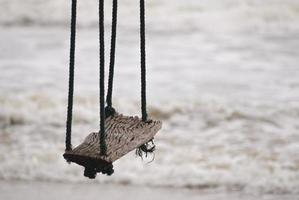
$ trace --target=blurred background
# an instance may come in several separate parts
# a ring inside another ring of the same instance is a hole
[[[69,165],[63,160],[67,96],[69,43],[70,1],[52,0],[0,0],[0,181],[6,181],[86,183],[104,183],[150,187],[188,188],[198,190],[242,191],[257,194],[299,194],[299,0],[170,0],[147,0],[147,58],[148,102],[150,117],[163,120],[163,128],[156,137],[157,149],[154,162],[143,161],[132,153],[114,163],[115,173],[112,177],[99,176],[94,182],[87,181],[83,176],[83,169],[73,164]],[[78,1],[78,27],[77,38],[73,145],[78,145],[89,133],[98,129],[98,23],[97,0]],[[140,115],[139,18],[138,1],[120,0],[114,88],[114,105],[118,111],[128,115]],[[109,52],[111,17],[111,1],[106,1],[106,52]]]

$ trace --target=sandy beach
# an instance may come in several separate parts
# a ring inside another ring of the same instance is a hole
[[[205,191],[177,188],[173,188],[161,187],[163,188],[154,187],[130,186],[120,185],[84,183],[84,184],[74,183],[76,184],[68,183],[30,182],[13,181],[0,181],[0,199],[3,200],[49,200],[70,199],[75,200],[90,199],[88,200],[97,199],[121,200],[125,199],[160,200],[168,199],[175,200],[255,200],[297,200],[299,197],[298,195],[276,195],[270,194],[256,195],[237,192],[227,193],[228,192]]]

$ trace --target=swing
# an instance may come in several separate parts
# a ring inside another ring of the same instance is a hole
[[[153,140],[156,133],[161,129],[162,125],[160,121],[149,120],[147,117],[146,102],[146,63],[145,40],[145,5],[144,0],[140,0],[140,41],[141,63],[141,102],[142,118],[129,116],[125,116],[116,112],[112,105],[112,94],[115,56],[117,17],[117,0],[113,0],[112,11],[112,22],[111,43],[109,68],[108,89],[106,100],[107,105],[105,108],[104,73],[104,21],[104,0],[99,0],[99,34],[100,56],[100,81],[99,85],[100,93],[100,131],[91,133],[87,136],[82,144],[73,149],[72,148],[71,140],[72,118],[73,102],[74,80],[75,48],[76,26],[76,20],[77,0],[72,0],[71,23],[70,53],[69,72],[69,80],[68,103],[66,129],[66,141],[65,139],[66,149],[63,156],[69,163],[73,162],[84,167],[84,176],[94,179],[97,173],[110,175],[114,173],[113,167],[112,163],[126,154],[135,149],[138,156],[142,156],[144,154],[151,153],[156,149]]]

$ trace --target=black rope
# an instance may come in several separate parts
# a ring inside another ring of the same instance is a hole
[[[147,118],[146,99],[146,56],[145,35],[145,0],[140,0],[140,45],[141,65],[141,105],[142,117],[142,121],[147,122]],[[137,148],[136,150],[136,154],[141,157],[145,154],[146,158],[148,154],[149,153],[153,153],[155,150],[155,145],[152,137],[152,139],[151,140]]]
[[[112,11],[112,22],[111,39],[110,58],[109,72],[108,85],[107,95],[106,100],[108,108],[110,111],[110,113],[113,108],[112,107],[112,99],[113,81],[114,72],[115,58],[115,51],[116,41],[117,23],[117,12],[118,2],[117,0],[113,0]],[[107,112],[109,112],[108,110]]]
[[[146,99],[146,59],[145,40],[145,4],[144,0],[140,0],[140,45],[141,63],[141,101],[142,119],[143,121],[147,121]]]
[[[74,74],[75,54],[75,48],[76,28],[76,18],[77,0],[72,0],[71,17],[71,27],[70,46],[69,66],[69,79],[68,98],[67,116],[66,127],[66,140],[65,138],[66,151],[68,151],[72,150],[71,138],[72,120],[73,101],[74,85]]]
[[[100,101],[100,129],[99,133],[100,139],[100,147],[101,155],[106,155],[107,149],[106,143],[105,140],[106,135],[105,132],[105,93],[104,89],[105,85],[104,81],[105,65],[105,54],[104,49],[105,51],[104,38],[104,0],[99,0],[99,42],[100,50],[99,48],[100,64],[99,68],[100,73],[99,77]]]

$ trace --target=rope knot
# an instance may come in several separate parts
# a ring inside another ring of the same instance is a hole
[[[106,106],[105,109],[105,114],[106,118],[107,118],[114,115],[116,112],[114,108],[110,106]]]

